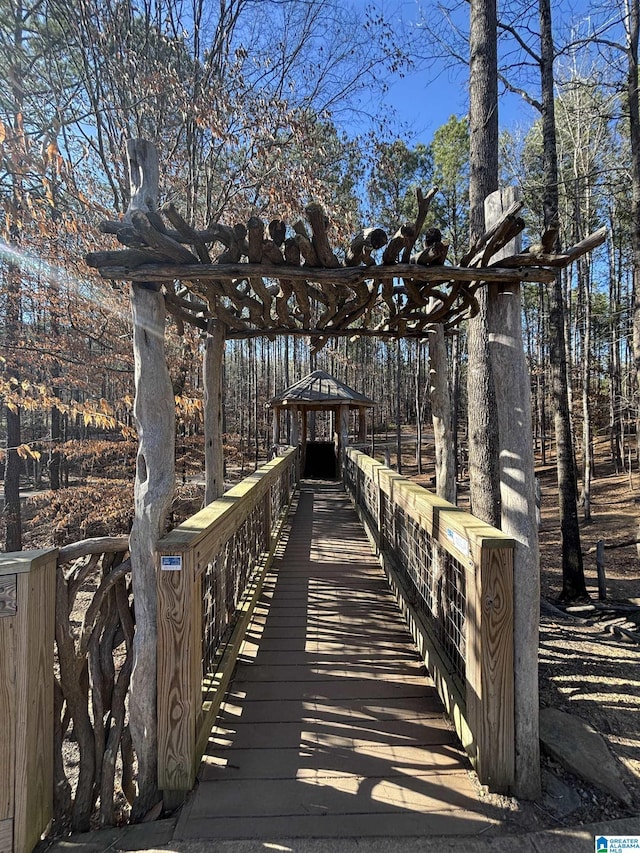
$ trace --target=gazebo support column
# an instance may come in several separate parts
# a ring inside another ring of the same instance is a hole
[[[337,460],[339,467],[340,476],[342,476],[342,472],[344,467],[344,460],[346,449],[348,445],[349,413],[349,405],[341,405],[339,408],[339,439],[338,443],[339,449],[339,454]]]
[[[307,436],[307,410],[302,408],[302,436],[300,460],[300,469],[301,477],[304,477],[304,475],[306,464]]]
[[[223,323],[211,319],[208,324],[203,367],[204,401],[205,467],[205,506],[223,495],[224,486],[223,414],[222,410],[223,392],[223,370],[225,343],[225,328]]]
[[[517,796],[534,800],[540,793],[540,754],[539,750],[538,691],[539,602],[540,598],[538,537],[535,508],[534,463],[531,428],[530,383],[523,346],[521,322],[521,282],[515,281],[509,284],[490,286],[488,301],[489,344],[496,389],[500,454],[501,530],[516,540],[514,559],[514,663],[515,782],[513,792]],[[516,190],[510,187],[507,191],[492,193],[485,202],[486,219],[488,228],[515,199]]]

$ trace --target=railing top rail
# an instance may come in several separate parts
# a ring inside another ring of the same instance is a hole
[[[199,544],[205,537],[209,537],[223,527],[234,528],[233,519],[236,514],[240,514],[239,523],[245,515],[266,492],[267,488],[280,477],[281,469],[287,466],[292,456],[298,451],[293,447],[283,455],[267,463],[248,476],[218,499],[208,505],[172,530],[158,542],[157,548],[158,554],[173,554],[186,552]]]
[[[479,546],[486,548],[515,548],[515,540],[498,529],[484,522],[419,485],[410,481],[371,457],[349,446],[346,453],[356,465],[375,480],[383,493],[400,506],[414,520],[427,529],[430,534],[437,536],[442,545],[448,548],[450,544],[459,552],[466,554],[468,548]]]
[[[55,560],[58,554],[58,548],[52,548],[40,549],[18,552],[11,552],[0,554],[0,576],[17,574],[29,572],[52,558]]]

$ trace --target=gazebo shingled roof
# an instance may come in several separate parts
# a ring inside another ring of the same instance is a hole
[[[374,401],[343,383],[322,370],[315,370],[273,398],[268,405],[272,407],[284,407],[293,405],[301,407],[329,407],[347,403],[351,408],[372,407],[376,405]]]

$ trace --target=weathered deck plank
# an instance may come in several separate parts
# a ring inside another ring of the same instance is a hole
[[[285,550],[274,565],[249,628],[236,672],[199,771],[200,783],[180,817],[175,838],[227,838],[322,837],[477,833],[494,820],[491,810],[477,796],[466,759],[401,618],[382,571],[346,497],[337,484],[304,484]]]

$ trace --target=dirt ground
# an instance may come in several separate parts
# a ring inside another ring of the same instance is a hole
[[[542,521],[540,536],[542,610],[540,646],[540,698],[542,707],[551,706],[577,715],[599,732],[620,764],[620,776],[633,796],[636,814],[640,804],[640,610],[625,611],[624,606],[640,606],[640,560],[635,545],[610,547],[637,539],[640,516],[640,474],[615,474],[608,458],[608,447],[604,442],[596,448],[596,478],[592,483],[591,522],[581,524],[581,540],[588,591],[593,602],[603,609],[576,611],[564,615],[545,605],[554,602],[561,590],[560,544],[557,499],[556,466],[539,469],[538,474],[542,488]],[[610,798],[591,790],[583,798],[587,813],[599,813],[597,819],[629,814],[626,810]],[[607,602],[599,602],[595,551],[598,540],[604,540]],[[610,603],[612,610],[603,608]]]

